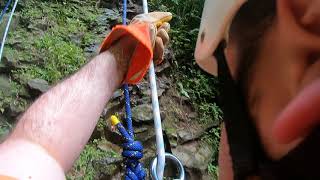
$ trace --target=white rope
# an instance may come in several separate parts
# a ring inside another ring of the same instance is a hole
[[[153,59],[150,64],[149,74],[151,90],[152,94],[152,103],[154,120],[154,124],[156,136],[157,154],[157,166],[156,168],[158,179],[161,180],[163,179],[164,170],[165,166],[165,150],[163,137],[161,121],[160,110],[159,106],[157,89],[156,78],[155,73]],[[148,13],[148,4],[147,0],[143,0],[143,10],[145,14]]]
[[[0,53],[0,63],[1,61],[3,52],[6,39],[10,26],[13,16],[19,0],[15,0],[14,6],[13,7],[8,21],[6,27],[2,40],[1,44]]]

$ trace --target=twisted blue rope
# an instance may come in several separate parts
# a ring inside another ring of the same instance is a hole
[[[122,146],[123,148],[122,156],[125,157],[126,161],[125,163],[126,165],[126,169],[125,180],[140,180],[145,179],[146,174],[142,165],[139,161],[143,156],[143,147],[140,141],[134,141],[134,132],[132,124],[132,117],[130,103],[130,97],[128,84],[124,84],[123,89],[124,90],[125,102],[126,117],[127,131],[121,123],[117,124],[117,127],[119,131],[124,138],[125,142]],[[123,0],[123,25],[126,25],[127,13],[127,0]]]
[[[12,0],[8,0],[4,8],[1,13],[0,18],[0,24],[2,21],[3,17],[7,10],[8,10],[9,6],[10,5]]]
[[[128,129],[128,133],[132,139],[133,137],[134,139],[134,132],[132,124],[132,117],[130,103],[130,97],[128,84],[124,84],[123,88],[124,92],[125,100],[126,119],[127,129]]]
[[[125,180],[141,180],[145,179],[146,174],[142,165],[139,161],[143,156],[143,147],[140,141],[134,141],[134,139],[130,136],[128,132],[120,122],[116,126],[126,142],[122,144],[123,150],[122,155],[126,160],[125,165],[126,163],[126,167]]]

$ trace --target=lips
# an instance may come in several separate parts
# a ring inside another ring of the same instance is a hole
[[[320,125],[320,79],[316,79],[318,80],[313,81],[310,85],[303,89],[301,93],[291,102],[289,104],[280,115],[275,122],[273,129],[273,134],[276,139],[279,143],[289,143],[298,138],[303,137],[306,135],[317,126]]]

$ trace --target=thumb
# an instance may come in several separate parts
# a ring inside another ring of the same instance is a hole
[[[172,13],[168,12],[152,12],[147,15],[149,15],[156,21],[152,22],[155,23],[157,27],[159,27],[164,23],[171,21],[172,17]]]
[[[152,13],[144,14],[140,14],[134,17],[131,22],[130,24],[138,23],[143,22],[150,23],[156,25],[158,27],[160,27],[163,23],[168,22],[172,19],[172,14],[169,12],[150,12]]]

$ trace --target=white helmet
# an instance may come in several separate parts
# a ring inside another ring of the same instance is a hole
[[[217,75],[217,64],[213,55],[214,52],[219,44],[223,39],[227,40],[228,31],[234,17],[240,8],[247,0],[205,0],[204,8],[202,16],[202,20],[200,28],[195,52],[195,58],[198,65],[204,70],[213,75]]]

